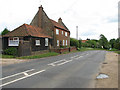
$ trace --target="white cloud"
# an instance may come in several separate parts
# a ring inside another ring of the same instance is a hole
[[[86,32],[90,34],[91,35],[85,36],[78,36],[83,39],[89,38],[94,39],[98,39],[99,35],[102,34],[103,34],[109,39],[118,37],[117,24],[116,20],[117,22],[118,8],[117,10],[118,4],[118,0],[1,0],[0,3],[0,31],[1,31],[6,27],[11,30],[12,30],[24,23],[28,23],[29,24],[32,19],[37,12],[38,11],[38,7],[42,4],[44,8],[45,11],[50,18],[56,20],[56,22],[59,17],[62,17],[63,21],[68,28],[70,29],[71,33],[71,37],[76,37],[76,26],[79,26],[79,35]],[[94,35],[90,32],[95,32]]]

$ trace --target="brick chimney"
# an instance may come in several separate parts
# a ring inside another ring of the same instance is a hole
[[[62,24],[60,23],[62,23],[62,19],[60,18],[58,19],[58,23]]]

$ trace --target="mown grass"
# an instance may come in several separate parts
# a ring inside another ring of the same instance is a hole
[[[38,55],[26,56],[21,57],[17,57],[17,59],[34,59],[46,57],[54,56],[59,55],[59,53],[53,52],[49,52],[47,53],[46,53]]]

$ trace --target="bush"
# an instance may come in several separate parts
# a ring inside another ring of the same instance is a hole
[[[12,55],[16,56],[17,54],[17,49],[13,47],[12,47],[10,48],[9,48],[5,50],[4,51],[5,54],[8,55]]]

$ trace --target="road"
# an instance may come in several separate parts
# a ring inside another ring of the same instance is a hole
[[[93,83],[95,76],[98,72],[100,64],[104,61],[105,57],[106,51],[103,51],[98,50],[94,51],[91,51],[79,52],[62,55],[45,58],[38,59],[27,62],[16,64],[5,66],[2,67],[2,77],[0,80],[2,83],[0,86],[0,87],[5,88],[91,88],[94,86]]]

